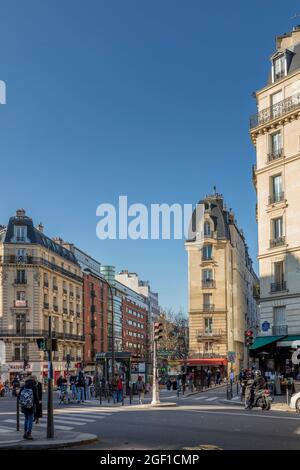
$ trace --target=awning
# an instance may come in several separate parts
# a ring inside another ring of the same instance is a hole
[[[197,365],[201,366],[220,365],[227,365],[227,361],[228,362],[226,358],[197,358],[193,359],[188,359],[186,362],[188,366],[197,366]]]
[[[288,335],[283,338],[279,340],[277,346],[280,347],[288,347],[292,346],[293,342],[297,341],[299,346],[295,345],[298,347],[300,347],[300,335]]]
[[[250,346],[250,350],[255,350],[271,344],[281,340],[281,339],[286,337],[286,335],[282,335],[280,336],[267,336],[257,337],[254,342],[252,346]]]

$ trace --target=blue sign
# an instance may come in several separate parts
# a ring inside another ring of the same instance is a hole
[[[267,331],[270,329],[270,323],[266,321],[262,323],[262,331],[266,332]]]

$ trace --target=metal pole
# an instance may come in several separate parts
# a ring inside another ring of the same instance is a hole
[[[47,438],[54,438],[54,431],[53,408],[53,376],[52,353],[52,318],[49,314],[49,334],[48,357],[48,392],[47,415]]]
[[[152,400],[151,405],[155,405],[160,403],[157,380],[157,342],[154,338],[154,323],[153,325],[153,374],[153,379],[152,396]]]
[[[18,394],[16,402],[17,410],[17,417],[16,430],[19,431],[20,429],[20,417],[19,402],[19,394]]]

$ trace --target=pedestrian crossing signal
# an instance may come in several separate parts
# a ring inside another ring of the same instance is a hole
[[[250,346],[252,346],[254,341],[253,332],[252,330],[247,330],[245,333],[245,345],[249,347]]]
[[[154,325],[154,341],[158,341],[163,338],[162,332],[163,334],[163,324],[161,323],[155,322]]]

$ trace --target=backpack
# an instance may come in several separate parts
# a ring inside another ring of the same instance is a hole
[[[137,381],[136,385],[136,389],[139,391],[143,391],[144,389],[144,383],[141,381]]]
[[[31,389],[26,389],[24,388],[21,392],[19,401],[22,408],[28,409],[32,408],[34,403],[33,394],[33,390]]]

